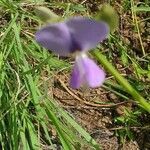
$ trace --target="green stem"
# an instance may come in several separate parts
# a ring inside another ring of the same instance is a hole
[[[125,78],[121,76],[119,72],[113,67],[111,63],[109,63],[109,62],[104,55],[97,50],[96,51],[92,51],[93,56],[96,57],[99,62],[111,73],[122,86],[126,89],[129,94],[131,94],[134,99],[138,102],[139,102],[138,105],[139,105],[145,109],[146,111],[150,112],[150,103],[149,103],[134,89]]]

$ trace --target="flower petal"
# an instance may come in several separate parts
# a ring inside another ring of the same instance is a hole
[[[108,25],[105,23],[101,21],[97,21],[90,19],[82,17],[76,17],[67,21],[66,23],[70,30],[70,32],[72,36],[73,42],[76,43],[76,48],[78,45],[78,50],[82,50],[85,51],[95,47],[98,43],[105,39],[108,34],[109,30]]]
[[[80,72],[77,62],[75,62],[71,75],[70,83],[70,87],[74,89],[76,89],[80,88],[82,81],[82,74]]]
[[[88,58],[83,58],[83,62],[82,62],[84,66],[85,72],[85,77],[88,85],[93,88],[101,86],[105,80],[105,74],[103,70],[92,60],[87,57]]]
[[[82,54],[78,56],[77,55],[74,67],[71,75],[70,86],[75,89],[81,88],[79,87],[82,86],[88,86],[92,88],[98,87],[102,85],[105,79],[105,75],[104,71],[100,68],[99,67],[92,59],[88,58],[86,54]]]
[[[37,42],[44,47],[48,49],[53,51],[53,52],[58,54],[62,56],[66,56],[67,55],[71,52],[72,46],[71,40],[71,36],[69,31],[68,28],[65,23],[56,23],[58,24],[49,25],[45,27],[44,27],[38,31],[36,33],[35,37]]]

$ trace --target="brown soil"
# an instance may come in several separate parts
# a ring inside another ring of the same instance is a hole
[[[119,97],[114,94],[103,88],[74,90],[70,89],[68,84],[69,82],[69,74],[65,72],[60,72],[54,80],[54,88],[50,87],[49,90],[60,105],[61,106],[74,116],[75,120],[87,131],[88,131],[95,140],[101,145],[103,150],[146,150],[150,149],[150,132],[147,128],[146,130],[139,128],[133,130],[135,133],[135,140],[130,141],[125,139],[124,144],[121,144],[118,138],[115,133],[115,131],[123,127],[118,126],[114,122],[115,117],[123,115],[124,108],[127,107],[132,110],[132,103],[125,102]],[[132,49],[135,54],[139,57],[142,55],[141,46],[139,40],[139,36],[137,35],[137,31],[134,30],[135,26],[133,23],[130,10],[122,10],[123,2],[118,0],[113,4],[120,16],[120,26],[117,32],[122,38],[123,43]],[[149,35],[150,31],[150,23],[147,21],[143,22],[140,22],[139,25],[141,35],[144,48],[146,53],[150,53],[149,45],[150,39]],[[97,0],[95,1],[91,0],[87,0],[84,5],[90,9],[92,14],[98,10],[98,6],[104,2],[109,2],[105,0],[101,1]],[[118,54],[114,54],[114,63],[119,64],[115,66],[120,69],[124,70],[122,65],[119,62],[118,58]],[[147,17],[147,13],[137,14],[138,20],[141,20]],[[1,22],[0,23],[0,27],[3,27],[6,21],[5,16],[0,17]],[[132,68],[128,68],[127,72],[121,72],[124,73],[132,73]],[[143,121],[147,120],[146,124],[149,124],[150,120],[143,118]],[[79,2],[78,0],[74,0],[75,4]]]
[[[93,138],[101,145],[103,150],[146,150],[150,149],[149,141],[150,137],[150,130],[143,130],[139,128],[131,130],[136,134],[135,139],[131,140],[125,139],[122,145],[115,133],[115,131],[123,127],[120,127],[113,122],[115,117],[123,115],[124,110],[127,106],[127,108],[132,109],[132,103],[126,102],[122,103],[123,99],[116,96],[116,95],[102,88],[92,89],[88,89],[74,90],[70,89],[68,84],[69,82],[69,74],[62,72],[55,78],[54,88],[52,93],[54,97],[62,107],[63,107],[71,114],[72,114],[77,122],[90,133]],[[117,10],[120,16],[120,26],[117,32],[122,38],[123,43],[128,47],[133,50],[133,55],[137,55],[138,58],[142,55],[141,46],[139,41],[139,37],[136,30],[134,30],[135,26],[133,22],[131,14],[131,10],[123,10],[122,5],[123,7],[123,1],[118,0],[113,5]],[[138,24],[139,26],[143,44],[146,53],[149,53],[149,34],[147,34],[149,31],[149,22],[142,22]],[[85,5],[92,11],[90,12],[95,12],[100,4],[100,2],[98,1],[86,0]],[[114,59],[114,63],[119,64],[115,66],[125,74],[132,74],[132,68],[128,67],[127,72],[119,62],[118,58],[118,54],[114,54],[115,58]],[[141,15],[137,13],[137,20],[144,19],[147,15],[147,13]],[[110,104],[115,102],[115,105]],[[115,62],[118,60],[118,63]],[[149,122],[146,123],[149,124]]]
[[[125,140],[124,144],[120,144],[119,140],[115,134],[115,128],[116,130],[120,128],[114,123],[113,118],[119,116],[123,115],[123,110],[125,106],[129,108],[131,105],[127,102],[121,103],[122,99],[120,99],[116,96],[110,92],[107,91],[101,88],[94,89],[74,90],[70,89],[68,85],[69,81],[69,75],[65,73],[59,73],[55,79],[54,87],[52,90],[53,95],[60,105],[62,107],[67,110],[84,129],[89,132],[94,139],[102,146],[103,150],[116,150],[120,149],[121,150],[125,150],[129,149],[136,150],[140,149],[139,146],[140,148],[138,141],[133,141]],[[145,139],[145,135],[139,130],[141,133],[140,137],[141,141],[140,145],[144,145],[143,140]],[[111,103],[115,103],[116,105],[115,106],[111,104]]]

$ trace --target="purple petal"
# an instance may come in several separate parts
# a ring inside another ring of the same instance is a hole
[[[72,72],[71,77],[70,86],[75,89],[81,88],[79,87],[82,85],[88,85],[88,86],[93,88],[98,87],[102,85],[105,79],[105,75],[104,71],[100,68],[99,67],[94,61],[90,59],[86,56],[79,56],[79,58],[77,58]]]
[[[53,51],[53,52],[58,54],[62,56],[66,56],[66,55],[71,52],[70,51],[72,46],[71,37],[69,30],[65,23],[56,23],[58,24],[49,25],[43,28],[36,32],[36,36],[35,37],[37,42],[44,47],[48,49]]]
[[[83,77],[77,64],[77,62],[75,62],[71,75],[70,84],[71,88],[76,89],[80,88],[82,81],[82,77]]]
[[[105,80],[105,74],[103,70],[92,60],[87,57],[88,58],[84,58],[83,60],[83,63],[85,71],[85,77],[87,81],[87,84],[90,85],[88,86],[93,88],[101,86]]]
[[[101,21],[96,21],[91,19],[80,17],[75,17],[77,18],[73,18],[67,21],[66,23],[70,30],[72,37],[73,42],[76,47],[78,47],[78,50],[88,50],[95,47],[98,43],[105,39],[108,34],[109,30],[108,25],[105,23]]]

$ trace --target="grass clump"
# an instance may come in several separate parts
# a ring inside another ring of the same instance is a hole
[[[76,123],[71,115],[59,106],[53,97],[53,93],[48,91],[55,86],[54,79],[55,75],[58,71],[70,69],[70,64],[65,60],[61,60],[57,57],[43,49],[35,42],[33,37],[38,25],[41,24],[40,20],[34,15],[34,9],[36,5],[46,5],[53,8],[61,13],[64,18],[67,16],[73,15],[77,12],[83,15],[86,10],[88,15],[88,9],[85,4],[63,3],[56,2],[46,3],[42,1],[37,3],[35,2],[13,1],[0,0],[2,18],[6,21],[0,31],[0,106],[1,110],[0,115],[0,149],[26,149],[24,150],[33,149],[54,149],[61,148],[66,150],[79,149],[83,149],[83,147],[87,147],[91,149],[100,149],[100,147],[90,135],[90,134],[83,129],[80,124]],[[128,46],[123,44],[123,40],[119,37],[111,34],[108,41],[109,52],[105,53],[106,57],[102,54],[97,50],[92,53],[96,58],[106,69],[109,73],[115,77],[118,82],[112,85],[111,79],[107,81],[103,87],[109,90],[125,100],[129,100],[133,98],[142,108],[135,106],[138,110],[132,112],[132,111],[125,110],[125,115],[114,119],[116,124],[125,125],[125,130],[116,133],[122,138],[127,137],[133,139],[132,135],[130,132],[130,126],[134,125],[141,126],[137,122],[139,116],[150,111],[150,106],[146,99],[150,99],[148,91],[149,85],[141,81],[143,76],[150,77],[149,56],[146,56],[145,50],[142,51],[144,56],[139,60],[132,51],[132,48],[127,52]],[[129,76],[125,74],[126,80],[114,69],[113,56],[112,55],[116,52],[123,65],[128,67],[133,66],[133,74]],[[143,9],[143,7],[139,9],[136,7],[135,11],[148,11],[148,8]],[[140,64],[141,60],[147,66],[143,69]],[[107,60],[106,58],[110,59],[111,65]],[[52,131],[57,131],[55,136]],[[137,82],[134,82],[135,78]],[[129,3],[127,3],[129,8]],[[64,10],[62,14],[62,9]]]

